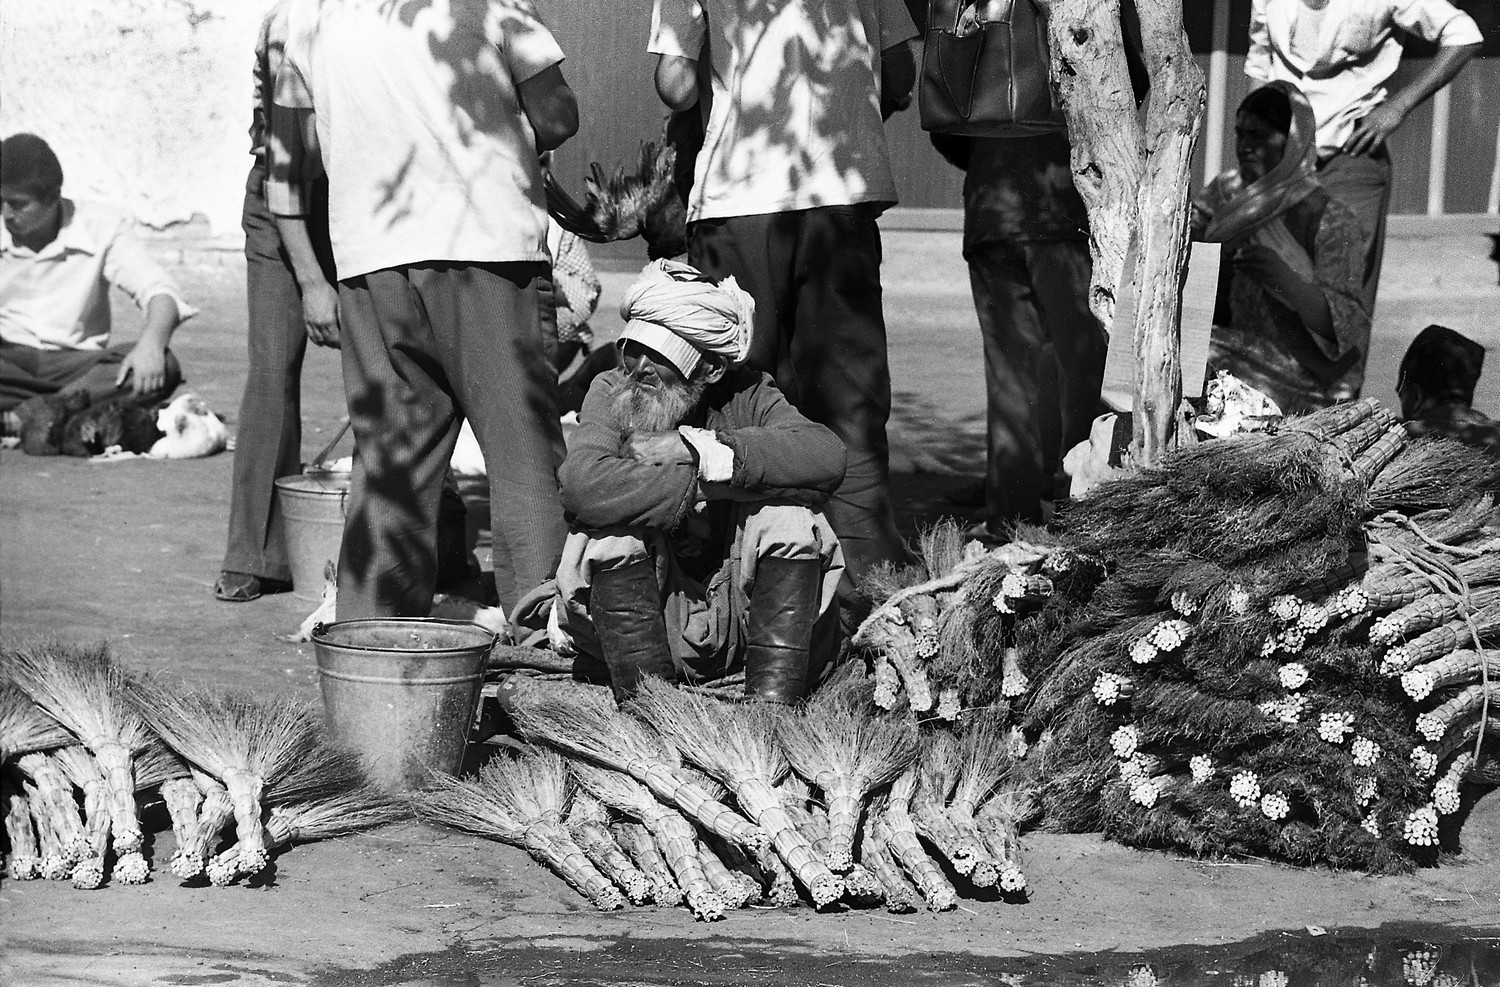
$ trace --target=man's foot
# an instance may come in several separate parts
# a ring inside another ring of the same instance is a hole
[[[226,602],[250,602],[264,595],[287,592],[292,588],[289,581],[264,578],[251,574],[227,571],[223,571],[215,584],[214,591],[216,599]]]

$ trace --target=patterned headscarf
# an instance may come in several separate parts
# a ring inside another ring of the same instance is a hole
[[[739,287],[732,276],[716,284],[697,269],[685,263],[664,259],[649,263],[626,293],[619,309],[627,324],[616,341],[619,346],[631,338],[663,355],[688,379],[697,367],[704,352],[724,357],[729,363],[741,363],[748,355],[753,334],[754,299]]]

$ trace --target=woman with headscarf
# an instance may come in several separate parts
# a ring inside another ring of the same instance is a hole
[[[1316,168],[1315,124],[1311,107],[1296,86],[1275,82],[1249,93],[1235,116],[1238,169],[1216,177],[1195,204],[1194,231],[1199,240],[1224,243],[1229,303],[1229,322],[1213,326],[1207,379],[1224,369],[1270,396],[1285,414],[1301,413],[1359,397],[1370,335],[1370,318],[1362,288],[1366,240],[1356,215],[1319,185]]]

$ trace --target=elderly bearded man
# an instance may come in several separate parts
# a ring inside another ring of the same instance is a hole
[[[576,677],[612,683],[617,699],[627,698],[646,674],[695,683],[721,679],[744,668],[746,697],[789,704],[803,698],[839,644],[836,590],[844,568],[843,552],[820,509],[844,478],[845,448],[831,430],[804,417],[778,392],[769,375],[741,366],[750,349],[754,301],[729,278],[718,284],[685,263],[658,261],[649,266],[626,294],[620,311],[627,324],[617,341],[624,366],[599,376],[590,388],[560,474],[564,506],[572,526],[557,577],[559,605],[554,608],[553,644],[574,654]]]

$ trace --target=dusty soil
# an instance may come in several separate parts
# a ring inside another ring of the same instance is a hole
[[[1261,861],[1198,862],[1126,849],[1091,836],[1031,835],[1026,841],[1031,894],[1027,904],[967,901],[958,913],[899,917],[878,913],[813,914],[809,909],[743,911],[711,926],[695,923],[684,910],[633,910],[601,916],[518,851],[413,823],[341,841],[295,848],[279,857],[269,881],[226,890],[181,885],[162,872],[171,850],[170,832],[156,837],[157,876],[150,885],[84,894],[59,884],[9,882],[0,887],[0,915],[8,952],[0,981],[26,986],[151,984],[906,983],[1123,982],[1133,953],[1178,944],[1240,943],[1274,930],[1291,930],[1276,942],[1307,940],[1306,925],[1335,930],[1335,937],[1400,922],[1422,923],[1426,937],[1500,941],[1500,796],[1480,801],[1463,829],[1462,853],[1436,868],[1393,879],[1292,869]],[[191,682],[318,698],[312,649],[284,641],[311,607],[287,595],[238,606],[215,603],[210,592],[222,553],[231,457],[174,463],[39,459],[6,450],[0,457],[0,634],[12,641],[45,634],[71,640],[108,639],[129,667]],[[981,468],[983,413],[978,341],[956,234],[893,232],[887,235],[886,296],[897,404],[892,447],[900,514],[908,529],[952,510],[940,495]],[[1500,338],[1493,316],[1499,295],[1481,221],[1402,226],[1389,250],[1368,391],[1387,399],[1405,339],[1428,321],[1441,321],[1494,345]],[[243,266],[238,257],[187,235],[161,241],[202,316],[181,331],[178,348],[192,388],[233,421],[243,380]],[[335,355],[311,353],[304,384],[307,456],[323,445],[340,419],[342,398]],[[638,259],[618,251],[605,257],[605,303],[595,325],[606,337],[619,325],[612,308]],[[1479,403],[1500,412],[1493,377]],[[117,322],[128,336],[139,321],[123,309]]]

